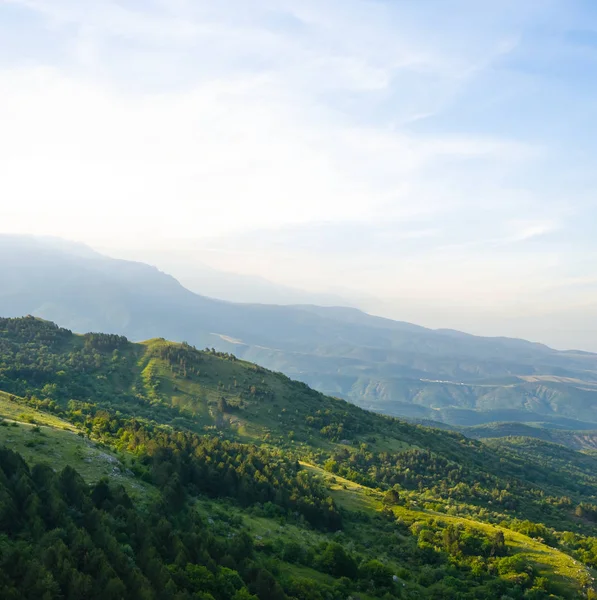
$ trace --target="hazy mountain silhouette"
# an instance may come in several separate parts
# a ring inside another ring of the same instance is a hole
[[[484,338],[450,330],[433,330],[408,323],[372,316],[353,308],[305,305],[243,304],[217,300],[193,293],[169,275],[143,263],[108,258],[82,245],[49,238],[0,235],[0,316],[19,316],[30,314],[51,320],[78,332],[101,331],[120,333],[136,341],[159,336],[227,351],[298,378],[327,393],[342,396],[358,404],[385,413],[434,420],[461,425],[511,420],[532,422],[561,419],[597,423],[597,355],[584,352],[559,352],[541,344],[508,338]]]

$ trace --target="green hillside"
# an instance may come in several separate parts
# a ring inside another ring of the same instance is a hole
[[[144,482],[136,479],[128,467],[131,457],[126,454],[113,452],[110,447],[89,439],[82,431],[66,421],[50,413],[27,406],[22,399],[0,392],[0,444],[18,452],[30,465],[45,461],[58,471],[68,466],[75,468],[88,483],[96,483],[103,477],[108,477],[122,484],[130,495],[142,499],[154,492]]]
[[[304,468],[326,486],[335,502],[349,513],[358,510],[361,515],[356,521],[346,520],[340,537],[286,522],[280,528],[280,520],[267,516],[260,510],[246,511],[228,500],[197,499],[194,508],[215,535],[224,538],[246,532],[256,541],[255,547],[268,554],[274,550],[287,559],[293,551],[300,554],[305,544],[308,550],[340,540],[369,560],[382,558],[386,567],[402,575],[400,582],[404,594],[422,592],[393,554],[396,544],[379,546],[375,539],[379,534],[378,515],[383,515],[384,530],[399,527],[403,538],[409,533],[411,551],[420,539],[443,538],[451,528],[491,540],[501,530],[508,554],[527,568],[531,564],[537,578],[545,578],[566,597],[575,597],[579,583],[587,583],[593,575],[583,568],[579,574],[578,563],[571,557],[543,543],[516,532],[458,516],[440,515],[434,511],[403,506],[388,506],[381,491],[374,490],[337,476],[332,476],[320,468],[305,463]],[[60,420],[41,411],[30,409],[18,416],[25,421],[14,420],[0,429],[0,444],[8,444],[32,465],[49,461],[55,470],[61,471],[68,465],[76,469],[87,482],[96,484],[107,474],[113,483],[122,483],[130,495],[141,501],[155,496],[158,490],[135,478],[134,473],[125,473],[121,463],[115,455],[76,435],[66,426],[59,428]],[[302,564],[282,560],[279,568],[286,577],[307,579],[318,585],[334,587],[334,576]],[[0,416],[15,414],[22,406],[15,400],[8,400],[5,395],[0,404]],[[388,509],[397,519],[394,525],[388,519]],[[371,516],[363,522],[363,513]]]
[[[80,506],[72,514],[100,511],[104,535],[95,534],[88,518],[59,525],[53,513],[22,512],[18,531],[5,528],[7,554],[0,554],[8,578],[0,579],[0,591],[19,587],[17,564],[2,558],[11,555],[42,564],[49,589],[67,590],[76,577],[96,577],[89,564],[76,561],[76,550],[67,543],[72,571],[60,578],[38,542],[56,527],[78,527],[105,560],[104,576],[116,590],[112,597],[177,597],[250,598],[366,598],[592,598],[592,568],[597,561],[597,485],[591,457],[555,446],[548,452],[531,444],[482,443],[454,433],[414,425],[368,412],[346,402],[323,395],[284,376],[224,354],[157,339],[136,345],[119,336],[102,334],[75,335],[48,322],[29,318],[0,320],[0,417],[0,442],[20,453],[30,465],[46,461],[57,474],[56,502]],[[33,496],[46,494],[37,470],[26,476],[17,459],[5,454],[12,473],[0,478],[0,498],[15,497],[17,470]],[[170,542],[135,538],[133,525],[143,531],[162,520],[169,529]],[[70,494],[59,482],[73,477],[67,469],[72,466],[92,488]],[[130,569],[120,566],[119,551],[109,550],[112,538],[128,548]],[[224,581],[232,571],[237,578],[231,588]],[[248,540],[238,552],[233,540]],[[104,504],[99,497],[119,498]],[[22,503],[10,510],[26,510]],[[201,540],[188,537],[195,531]]]

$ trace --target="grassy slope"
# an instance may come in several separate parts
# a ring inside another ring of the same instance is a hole
[[[268,545],[275,545],[281,543],[286,545],[294,541],[304,547],[314,547],[333,538],[337,540],[340,534],[328,534],[289,523],[282,525],[274,519],[254,515],[238,507],[234,504],[212,500],[201,499],[196,504],[197,511],[207,520],[215,536],[227,537],[235,534],[241,527],[237,524],[230,524],[235,519],[242,523],[242,527],[254,538],[257,548],[263,548]],[[334,578],[326,574],[304,565],[285,563],[281,563],[281,572],[329,585],[333,584]],[[360,591],[359,596],[364,600],[369,600],[370,596]],[[392,559],[386,563],[398,568]]]
[[[76,428],[70,423],[51,414],[35,410],[29,407],[12,400],[10,395],[4,392],[0,391],[0,415],[4,420],[26,422],[33,424],[45,425],[59,429],[72,432],[76,432]]]
[[[0,393],[0,418],[18,423],[0,427],[0,443],[8,446],[22,454],[28,463],[49,462],[57,471],[70,464],[92,483],[104,476],[118,478],[133,496],[144,496],[150,487],[135,480],[126,470],[118,458],[111,452],[78,435],[70,424],[52,415],[23,406],[9,399],[8,394]],[[198,510],[210,518],[216,535],[227,535],[230,527],[225,524],[232,514],[241,516],[244,525],[257,540],[275,543],[278,539],[285,543],[292,540],[314,546],[327,538],[325,534],[286,524],[283,528],[273,519],[253,516],[232,505],[215,501],[198,501]],[[541,574],[547,576],[560,587],[560,592],[574,598],[581,573],[591,576],[590,572],[568,556],[557,550],[523,535],[506,529],[502,529],[511,552],[522,554],[534,563]],[[376,512],[382,510],[382,493],[329,473],[314,465],[302,463],[303,467],[322,479],[329,488],[336,502],[346,510]],[[464,518],[417,509],[399,506],[393,508],[397,518],[408,524],[425,521],[436,518],[443,523],[464,524],[491,534],[496,530],[494,526]],[[330,578],[305,566],[286,565],[288,572],[316,580]],[[391,556],[384,556],[385,562],[399,570],[399,563],[394,563]],[[344,533],[350,540],[350,530]],[[366,538],[365,546],[358,549],[366,552]],[[41,431],[36,432],[36,424]]]
[[[88,483],[93,483],[106,476],[115,479],[124,485],[131,496],[144,498],[150,487],[134,478],[120,459],[109,449],[97,445],[92,441],[78,435],[75,428],[67,422],[53,415],[26,407],[10,400],[7,394],[0,392],[0,418],[8,423],[4,426],[0,426],[0,445],[4,445],[21,454],[30,465],[44,462],[50,464],[54,470],[59,471],[68,465],[76,469]]]
[[[199,426],[229,428],[241,437],[256,440],[266,437],[272,441],[293,441],[297,445],[338,446],[320,435],[317,430],[306,426],[305,417],[313,414],[318,410],[327,411],[342,418],[351,417],[361,425],[363,442],[367,431],[377,434],[375,441],[367,440],[372,451],[399,451],[414,447],[427,447],[434,439],[446,442],[454,448],[458,443],[455,437],[438,430],[433,432],[369,412],[345,401],[324,395],[279,373],[275,373],[241,360],[230,361],[208,353],[200,352],[200,373],[184,376],[172,371],[166,362],[154,355],[159,347],[180,345],[162,340],[151,340],[143,343],[147,350],[139,360],[140,375],[144,382],[146,392],[153,393],[149,384],[150,372],[158,384],[156,395],[192,414]],[[219,413],[217,406],[219,398],[224,398],[232,409],[224,414]],[[348,431],[345,436],[353,441]]]
[[[393,510],[397,518],[408,524],[436,519],[443,523],[466,525],[491,535],[499,529],[503,532],[508,547],[513,554],[520,554],[532,562],[542,576],[546,576],[560,587],[560,591],[565,594],[574,594],[578,588],[578,580],[581,573],[586,574],[587,580],[593,576],[592,572],[569,556],[558,550],[522,534],[507,529],[468,519],[425,510],[415,510],[396,505]],[[382,494],[353,482],[337,476],[333,476],[316,466],[304,464],[311,472],[323,478],[329,486],[335,501],[341,506],[350,510],[382,510]]]
[[[591,571],[562,552],[519,533],[463,518],[421,510],[393,507],[396,518],[405,524],[432,522],[435,518],[443,524],[465,525],[490,534],[502,529],[510,554],[519,554],[532,562],[540,575],[548,577],[564,597],[573,598],[579,597],[579,579],[589,580],[593,575]],[[197,509],[209,522],[215,535],[226,537],[234,534],[237,528],[230,524],[231,518],[240,517],[243,525],[256,540],[257,546],[295,541],[307,546],[316,546],[324,540],[329,539],[330,535],[288,524],[281,526],[276,520],[252,515],[231,504],[211,500],[202,500],[197,503]],[[378,492],[337,476],[332,476],[314,465],[302,463],[303,467],[326,482],[336,502],[345,509],[353,511],[378,512],[382,509],[382,495]],[[357,523],[349,523],[342,534],[336,534],[336,539],[366,555],[370,537],[377,534],[376,530]],[[285,565],[284,570],[318,581],[331,582],[330,577],[307,567],[294,565]],[[376,553],[372,558],[378,558],[398,572],[400,564],[391,553],[383,555]],[[404,582],[406,586],[416,588],[414,584]]]
[[[209,353],[200,353],[199,373],[190,373],[185,377],[173,370],[166,361],[156,356],[156,349],[173,344],[161,340],[152,340],[144,344],[146,350],[139,360],[139,376],[143,379],[146,393],[183,409],[199,431],[217,429],[248,441],[264,441],[290,449],[303,456],[313,451],[327,451],[343,448],[354,450],[363,442],[371,452],[398,452],[413,448],[424,448],[467,467],[503,476],[504,464],[488,444],[451,432],[417,426],[371,413],[344,401],[326,396],[288,378],[240,360],[231,361]],[[565,477],[549,478],[543,477],[554,465],[532,461],[533,466],[541,469],[541,476],[536,470],[530,473],[520,452],[511,452],[509,466],[513,475],[532,481],[548,493],[568,494]],[[348,430],[342,437],[348,438],[334,442],[320,433],[321,426],[309,427],[306,421],[318,411],[331,414],[332,420],[353,424],[356,432]],[[584,492],[593,495],[597,489],[597,477],[587,477]],[[567,458],[582,462],[582,471],[588,469],[584,456],[569,450]],[[225,399],[229,408],[223,413],[217,407],[221,398]]]

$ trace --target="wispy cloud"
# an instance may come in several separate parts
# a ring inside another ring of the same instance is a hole
[[[0,113],[5,115],[0,142],[0,159],[4,167],[0,195],[10,199],[10,213],[0,205],[0,229],[57,234],[106,245],[167,244],[174,238],[194,239],[219,265],[231,264],[290,283],[324,288],[340,273],[354,272],[350,285],[385,296],[441,297],[455,303],[465,297],[488,303],[513,302],[570,268],[580,254],[594,251],[588,231],[566,246],[566,233],[590,220],[595,176],[590,159],[593,142],[580,134],[594,123],[595,109],[569,81],[562,87],[549,69],[572,78],[578,54],[546,50],[548,31],[562,32],[552,44],[567,43],[564,31],[587,19],[583,12],[567,12],[563,0],[483,3],[463,0],[435,4],[433,12],[419,3],[370,2],[363,0],[306,0],[152,1],[6,0],[0,3],[0,41],[16,28],[23,50],[0,62]],[[579,87],[590,71],[585,63]]]
[[[551,221],[546,222],[531,222],[515,223],[513,226],[514,231],[507,241],[516,242],[524,242],[535,238],[542,237],[555,231],[558,229],[558,223]]]

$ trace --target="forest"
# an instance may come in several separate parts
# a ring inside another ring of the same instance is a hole
[[[0,321],[0,598],[124,598],[277,599],[416,598],[453,599],[595,598],[592,569],[597,567],[597,458],[546,442],[521,438],[481,441],[371,413],[229,354],[156,339],[137,345],[120,336],[94,333],[80,336],[47,322],[31,317]],[[107,470],[99,473],[91,456],[104,456]]]

